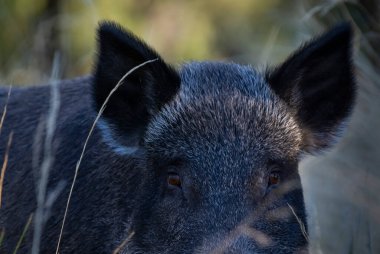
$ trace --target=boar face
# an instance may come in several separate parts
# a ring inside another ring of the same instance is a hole
[[[210,62],[194,62],[186,64],[177,71],[170,67],[150,48],[131,34],[112,23],[103,23],[99,31],[100,51],[94,79],[94,105],[99,109],[105,99],[125,73],[137,65],[149,60],[156,60],[138,69],[125,79],[122,85],[110,100],[102,116],[101,125],[104,140],[120,155],[138,157],[143,176],[139,183],[140,188],[137,197],[132,197],[137,205],[123,236],[120,236],[120,245],[126,237],[121,249],[126,253],[290,253],[306,251],[307,243],[307,231],[305,210],[300,179],[297,166],[302,154],[316,152],[330,146],[338,134],[352,107],[355,90],[352,74],[350,45],[351,33],[349,25],[343,24],[307,44],[296,52],[279,67],[261,73],[248,66],[234,64]]]

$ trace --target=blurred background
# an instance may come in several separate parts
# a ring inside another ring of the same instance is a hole
[[[223,0],[163,1],[143,0],[135,1],[119,0],[0,0],[0,83],[18,86],[43,84],[49,80],[54,56],[58,53],[60,57],[61,78],[71,78],[90,73],[96,53],[96,28],[100,20],[114,20],[135,33],[155,48],[167,61],[178,65],[186,61],[210,59],[250,64],[259,68],[279,63],[305,40],[324,31],[340,21],[345,20],[352,22],[355,31],[354,48],[354,59],[359,87],[359,95],[353,117],[342,141],[330,152],[315,158],[308,158],[300,164],[309,218],[309,231],[312,253],[380,253],[380,63],[380,0],[323,1],[307,0],[282,1],[278,0]]]

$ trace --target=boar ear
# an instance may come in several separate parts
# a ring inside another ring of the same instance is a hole
[[[99,126],[102,132],[105,141],[119,152],[126,153],[135,149],[140,145],[144,135],[145,130],[149,121],[155,113],[176,94],[180,84],[180,78],[176,71],[166,64],[156,52],[132,34],[126,31],[118,25],[110,22],[102,22],[98,30],[98,43],[99,45],[97,62],[95,67],[93,91],[94,100],[96,109],[99,110],[107,97],[123,76],[133,68],[149,60],[155,60],[135,70],[123,80],[122,84],[110,98],[99,122]]]
[[[338,136],[341,129],[352,108],[354,101],[356,88],[353,73],[353,68],[351,58],[351,47],[352,33],[351,26],[347,23],[343,23],[330,30],[330,31],[306,44],[297,51],[281,65],[273,70],[269,71],[266,76],[268,82],[271,87],[280,98],[284,100],[293,111],[302,130],[304,139],[304,152],[314,152],[323,148],[328,147],[333,143],[335,137]]]

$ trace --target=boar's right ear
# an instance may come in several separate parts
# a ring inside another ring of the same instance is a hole
[[[112,90],[129,70],[149,60],[155,60],[144,65],[134,71],[124,79],[122,84],[110,98],[99,122],[99,126],[102,132],[104,140],[119,153],[124,154],[132,152],[141,144],[147,126],[153,115],[159,111],[161,107],[171,100],[178,90],[180,85],[180,78],[176,71],[164,62],[156,52],[139,39],[116,24],[111,22],[102,22],[98,30],[98,41],[99,45],[98,54],[98,59],[95,67],[93,91],[95,106],[98,112]]]

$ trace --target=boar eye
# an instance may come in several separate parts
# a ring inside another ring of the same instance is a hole
[[[181,180],[178,174],[173,173],[169,173],[167,178],[167,182],[168,186],[175,187],[179,187],[180,189],[181,185]]]
[[[275,171],[274,171],[270,173],[268,181],[268,186],[273,186],[279,184],[281,179],[280,178],[280,173]]]

